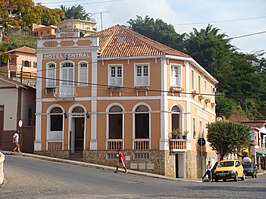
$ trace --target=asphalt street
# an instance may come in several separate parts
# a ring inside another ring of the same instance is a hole
[[[122,172],[116,173],[109,169],[102,169],[89,167],[33,158],[29,157],[13,155],[6,155],[6,159],[4,163],[5,183],[0,188],[0,199],[10,198],[14,199],[21,198],[90,198],[101,198],[105,199],[116,198],[145,198],[212,198],[261,198],[265,199],[266,193],[266,175],[261,175],[255,179],[248,177],[246,181],[208,182],[202,182],[180,181],[157,178],[129,173],[127,174]]]

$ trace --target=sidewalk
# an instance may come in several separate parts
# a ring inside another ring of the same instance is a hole
[[[72,160],[66,159],[57,158],[46,156],[20,152],[20,153],[9,151],[0,151],[4,154],[7,155],[11,155],[22,156],[40,159],[52,161],[57,162],[65,163],[75,165],[77,165],[90,168],[95,168],[99,169],[104,170],[114,171],[115,169],[114,167],[96,164],[79,161]],[[128,169],[128,173],[136,175],[140,175],[149,177],[158,178],[162,179],[175,181],[192,182],[202,182],[202,180],[200,179],[190,179],[176,178],[172,178],[156,174],[143,172],[132,170]]]

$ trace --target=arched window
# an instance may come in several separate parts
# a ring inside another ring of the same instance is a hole
[[[123,115],[122,113],[123,111],[121,107],[117,105],[115,105],[111,107],[109,111],[109,139],[123,139],[122,137],[123,119]]]
[[[149,138],[149,111],[148,107],[144,105],[141,105],[137,107],[135,111],[135,138],[138,139],[145,139]]]
[[[79,106],[77,107],[75,107],[72,112],[73,113],[84,113],[85,112],[83,108]]]
[[[48,63],[46,67],[46,71],[47,75],[45,76],[47,76],[46,83],[46,87],[49,88],[54,88],[56,85],[56,71],[55,64],[53,63]]]
[[[172,117],[171,115],[172,125],[172,132],[175,129],[179,129],[177,130],[182,131],[181,122],[181,112],[178,106],[173,106],[175,107],[172,107],[171,111],[172,115],[171,113]]]
[[[88,80],[88,63],[86,62],[81,62],[80,64],[79,62],[78,75],[79,86],[87,86]]]
[[[60,107],[56,107],[52,109],[50,113],[50,131],[62,131],[63,129],[63,112]]]

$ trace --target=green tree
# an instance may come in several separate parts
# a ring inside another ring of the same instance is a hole
[[[234,99],[231,99],[221,95],[217,95],[216,98],[216,104],[217,104],[216,108],[216,112],[218,116],[226,116],[224,117],[229,118],[232,114],[234,111],[237,104]]]
[[[131,19],[128,21],[129,25],[129,28],[145,36],[164,44],[171,47],[176,48],[176,49],[181,48],[183,40],[184,40],[185,34],[180,35],[176,33],[175,29],[174,29],[173,25],[168,24],[159,19],[153,20],[155,19],[148,17],[150,16],[146,16],[143,18],[137,15],[137,19]]]
[[[77,19],[86,20],[90,20],[89,13],[85,13],[87,12],[85,11],[83,6],[80,5],[76,6],[75,5],[71,7],[68,7],[68,8],[63,5],[60,6],[60,7],[64,12],[64,19]]]
[[[0,0],[0,20],[5,28],[14,27],[22,28],[25,27],[30,27],[32,23],[40,24],[41,22],[41,18],[42,8],[40,3],[36,4],[36,7],[32,0],[11,0],[7,1],[3,0]],[[8,15],[11,14],[12,16]]]
[[[43,25],[56,25],[61,21],[64,16],[64,11],[61,9],[51,9],[46,7],[42,7],[42,13],[41,20]]]
[[[230,122],[214,122],[216,123],[211,123],[207,125],[208,132],[207,137],[208,142],[210,142],[210,147],[211,145],[212,149],[217,151],[223,156],[233,153],[241,152],[243,149],[248,147],[251,141],[250,132],[249,128],[241,124],[238,124]]]

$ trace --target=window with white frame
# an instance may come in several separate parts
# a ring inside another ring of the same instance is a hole
[[[198,93],[201,93],[201,77],[202,76],[198,75]]]
[[[54,107],[50,112],[50,117],[49,124],[50,122],[48,137],[49,140],[61,140],[63,135],[63,112],[61,108],[57,107]]]
[[[203,135],[202,122],[203,121],[200,121],[200,137],[201,139]]]
[[[204,92],[206,95],[207,91],[207,82],[208,81],[204,80]]]
[[[193,118],[192,122],[193,128],[192,126],[193,130],[193,139],[196,139],[196,120],[197,119]]]
[[[149,86],[149,75],[150,77],[149,68],[149,64],[135,64],[135,86]]]
[[[171,86],[181,86],[181,65],[173,65],[175,64],[171,65],[171,70],[170,79],[171,77],[170,82]]]
[[[86,62],[81,62],[80,64],[79,62],[78,76],[79,86],[87,86],[88,80],[88,63]]]
[[[46,79],[47,77],[46,82],[46,87],[49,88],[54,88],[56,85],[56,71],[55,64],[53,63],[48,63],[46,66],[46,74],[47,72]]]
[[[191,87],[194,91],[195,87],[195,83],[194,74],[194,70],[191,70]]]
[[[74,85],[73,82],[74,84],[74,71],[73,67],[74,68],[73,64],[69,62],[66,62],[62,64],[61,72],[61,76],[62,84],[63,86],[67,86]]]
[[[116,86],[121,87],[123,86],[122,77],[123,79],[122,70],[122,65],[109,65],[109,85],[112,86]]]

